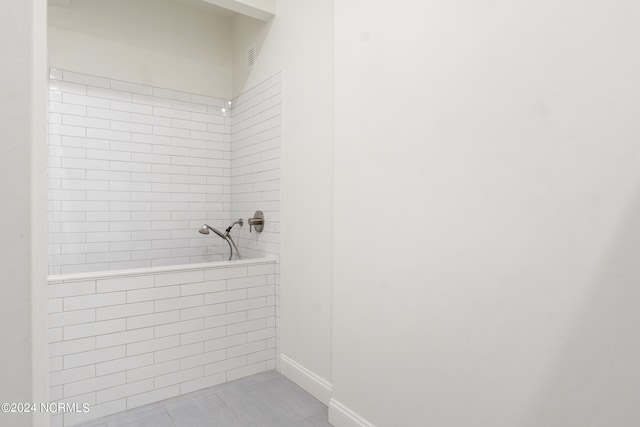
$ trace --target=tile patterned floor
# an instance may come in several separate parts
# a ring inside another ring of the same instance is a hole
[[[331,427],[327,419],[327,407],[282,375],[274,371],[270,371],[182,396],[105,417],[78,425],[78,427]]]

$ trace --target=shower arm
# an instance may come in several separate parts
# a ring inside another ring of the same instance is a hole
[[[241,227],[243,224],[244,223],[242,218],[241,218],[229,225],[225,231],[224,235],[227,236],[229,236],[232,229],[236,224],[239,224]],[[236,250],[237,252],[237,247]]]

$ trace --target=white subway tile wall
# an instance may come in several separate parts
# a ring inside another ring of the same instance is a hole
[[[279,273],[280,215],[280,165],[282,90],[282,74],[278,73],[247,91],[232,101],[231,138],[231,218],[251,218],[256,210],[263,210],[266,222],[262,233],[250,232],[247,226],[234,230],[234,236],[243,255],[250,257],[260,257],[267,256],[276,258],[276,276],[267,284],[275,289],[275,295],[267,297],[275,300],[273,307],[276,312],[274,335],[277,366],[279,370],[280,351],[279,344],[279,315],[280,277]]]
[[[276,367],[279,359],[279,248],[280,200],[281,74],[276,75],[231,101],[52,69],[50,76],[49,152],[49,274],[63,274],[49,280],[51,401],[86,402],[93,406],[89,414],[60,414],[52,417],[52,425],[68,425],[164,399]],[[232,234],[244,258],[272,258],[242,262],[231,267],[176,267],[177,271],[146,270],[108,273],[104,271],[226,260],[228,248],[223,241],[196,233],[204,222],[219,228],[240,217],[246,220],[258,209],[265,213],[266,223],[263,233],[249,232],[249,226],[235,227]],[[74,278],[66,273],[104,272]]]
[[[224,260],[228,254],[228,246],[220,240],[198,234],[197,230],[205,222],[215,227],[226,227],[230,219],[231,151],[231,113],[224,100],[53,69],[50,73],[49,131],[49,273],[58,274],[170,265]]]
[[[231,138],[231,218],[251,218],[256,210],[262,210],[266,220],[262,233],[250,232],[247,226],[234,230],[240,251],[247,257],[273,256],[277,258],[279,254],[280,208],[280,166],[282,83],[281,72],[244,93],[232,101]]]
[[[276,260],[263,258],[208,266],[181,266],[182,271],[134,270],[70,279],[60,276],[52,276],[49,281],[49,299],[53,302],[50,317],[50,402],[89,403],[92,409],[87,413],[58,414],[53,417],[54,424],[67,426],[211,386],[276,367],[275,318],[275,288]]]

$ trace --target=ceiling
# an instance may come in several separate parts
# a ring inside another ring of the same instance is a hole
[[[205,10],[211,13],[221,16],[226,16],[230,17],[236,15],[236,13],[227,9],[208,3],[202,0],[171,0],[180,3],[203,10]],[[73,2],[80,2],[85,0],[48,0],[48,4],[53,6],[64,7],[66,8],[71,6]],[[103,0],[108,1],[110,0]]]

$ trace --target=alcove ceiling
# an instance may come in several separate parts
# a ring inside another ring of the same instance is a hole
[[[231,14],[235,13],[245,15],[266,22],[273,18],[276,14],[276,0],[176,0],[186,4],[214,7],[219,10],[215,11],[221,14]],[[61,7],[70,7],[73,1],[83,1],[81,0],[48,0],[49,5]]]
[[[207,3],[241,14],[264,21],[267,21],[274,17],[276,13],[276,0],[201,0]]]

